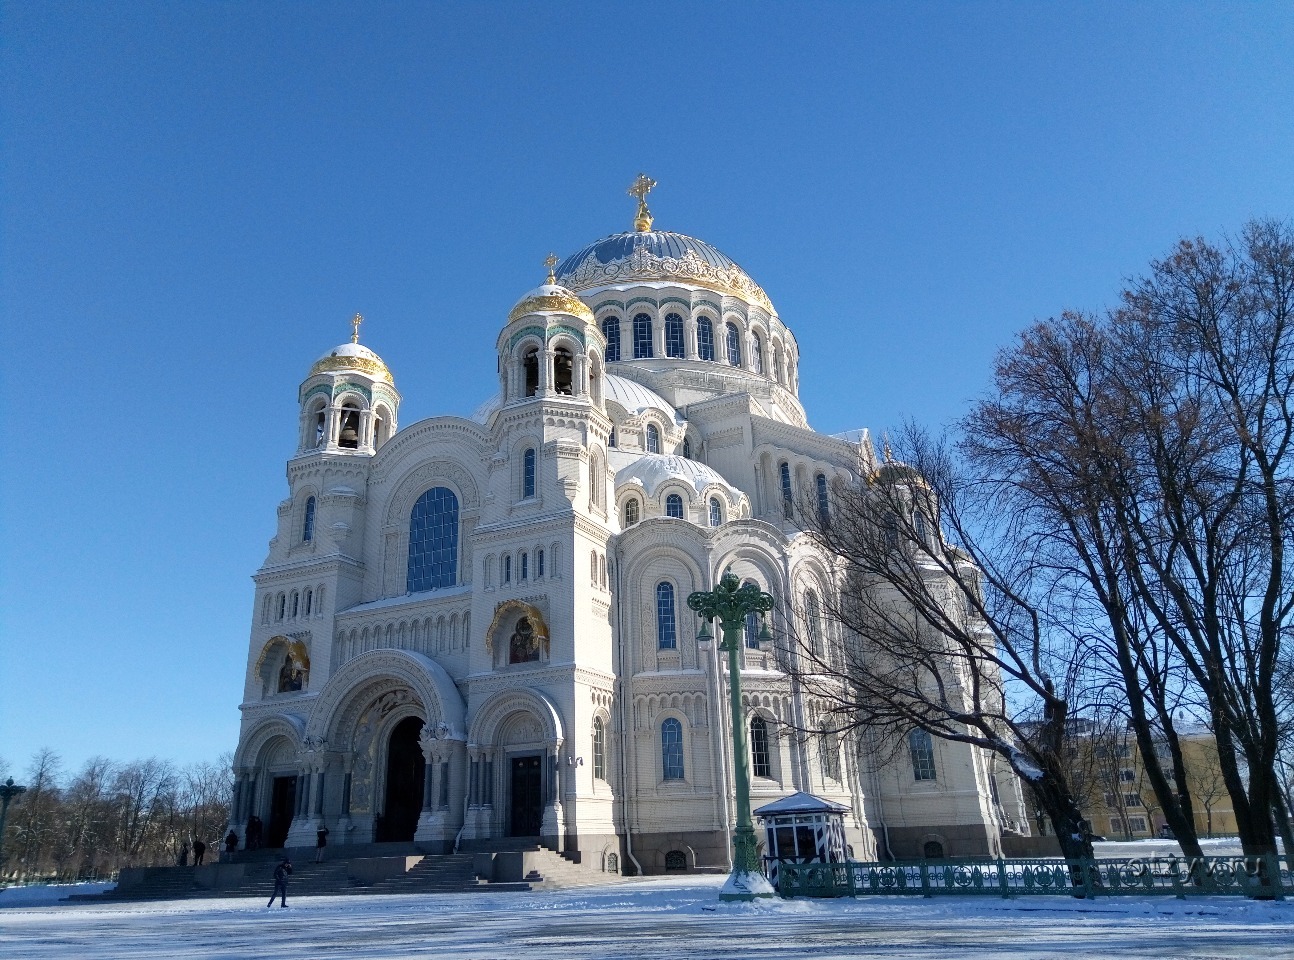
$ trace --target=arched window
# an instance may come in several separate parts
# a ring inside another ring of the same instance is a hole
[[[814,654],[820,656],[822,652],[820,619],[821,613],[817,594],[812,590],[808,590],[805,596],[805,623],[809,648]]]
[[[756,715],[750,721],[750,743],[753,777],[771,778],[772,774],[769,750],[769,742],[767,724],[762,716]]]
[[[608,442],[608,447],[615,448],[618,446],[616,432],[615,428],[613,427],[610,432]]]
[[[633,318],[634,354],[635,359],[653,357],[652,319],[647,313],[639,313]]]
[[[340,425],[338,439],[338,447],[346,449],[357,449],[359,445],[360,410],[353,402],[347,401],[343,406],[340,413]]]
[[[792,518],[793,493],[791,481],[791,475],[788,463],[782,462],[779,467],[781,492],[784,516],[788,519]]]
[[[534,448],[529,448],[524,452],[523,468],[522,499],[535,497],[535,482],[536,452]]]
[[[682,727],[680,721],[675,718],[668,718],[661,724],[663,780],[683,780],[685,773],[684,764]]]
[[[592,584],[596,586],[598,581],[598,568],[597,555],[596,551],[591,551],[590,556],[590,579]]]
[[[682,317],[676,313],[666,315],[665,322],[665,351],[667,357],[684,358],[684,330]]]
[[[673,850],[666,853],[665,858],[665,870],[668,872],[685,871],[687,868],[687,860],[686,855],[683,851],[677,850]]]
[[[593,773],[594,778],[603,781],[607,780],[606,759],[606,741],[604,724],[600,717],[595,717],[593,721],[592,741]]]
[[[616,316],[608,316],[601,321],[601,328],[606,340],[606,350],[605,359],[610,362],[621,360],[620,347],[620,318]]]
[[[664,581],[657,584],[656,592],[658,648],[664,650],[672,650],[677,648],[676,622],[675,611],[675,594],[673,584]]]
[[[298,617],[299,613],[300,594],[297,591],[293,591],[291,595],[291,612],[290,616],[294,619]]]
[[[545,574],[545,553],[543,549],[539,549],[536,554],[536,578],[542,578]]]
[[[327,410],[326,405],[320,405],[314,414],[314,445],[318,447],[322,446],[327,442],[326,425]]]
[[[608,853],[605,862],[606,864],[605,871],[614,874],[618,874],[619,870],[619,859],[617,854],[613,853]]]
[[[715,496],[709,499],[709,522],[711,527],[716,527],[722,525],[722,513],[720,501]]]
[[[539,386],[539,356],[537,348],[532,347],[524,354],[523,362],[525,381],[525,397],[535,396],[538,392]]]
[[[754,371],[759,374],[764,374],[763,341],[759,334],[755,333],[752,339],[752,364]]]
[[[590,482],[590,505],[601,509],[604,505],[606,482],[606,472],[599,453],[595,452],[590,456],[589,476]]]
[[[666,498],[666,515],[672,518],[683,519],[683,501],[680,495],[671,493]]]
[[[928,544],[928,526],[925,516],[921,510],[915,510],[913,517],[913,522],[914,534],[920,545],[924,546]]]
[[[882,534],[885,547],[890,550],[896,549],[898,545],[899,524],[897,515],[891,513],[887,513],[883,520],[883,529]]]
[[[608,584],[607,563],[605,553],[599,557],[599,578],[602,589],[608,589]]]
[[[815,478],[819,516],[819,521],[824,528],[828,525],[829,519],[829,504],[827,479],[824,473],[818,473]]]
[[[304,616],[310,616],[312,611],[313,591],[312,589],[307,589],[304,596]]]
[[[837,740],[827,725],[823,724],[820,728],[819,737],[819,750],[821,761],[822,774],[825,779],[841,783],[839,748]]]
[[[511,583],[512,575],[512,557],[508,555],[503,558],[503,567],[502,582],[506,584]]]
[[[685,436],[683,443],[682,456],[686,459],[692,459],[691,453],[690,438]]]
[[[648,424],[646,431],[646,452],[656,454],[660,453],[660,434],[658,428],[652,424]]]
[[[944,849],[942,843],[932,840],[924,843],[923,850],[924,857],[927,859],[944,859]]]
[[[710,319],[703,317],[698,319],[697,326],[698,358],[702,360],[711,361],[715,360],[713,326]]]
[[[528,557],[528,553],[524,552],[520,554],[520,566],[519,578],[522,582],[528,580],[529,569]]]
[[[558,395],[569,396],[573,395],[574,362],[573,355],[570,350],[564,347],[558,347],[554,353],[554,390]]]
[[[752,649],[758,649],[759,618],[756,612],[752,611],[746,614],[744,625],[744,638],[746,647]]]
[[[409,536],[407,590],[411,593],[452,586],[456,583],[459,528],[459,506],[457,496],[446,487],[433,487],[422,494],[416,502],[411,515]]]
[[[312,495],[306,501],[302,535],[302,542],[310,542],[313,538],[316,509],[316,500]]]
[[[280,593],[278,597],[278,605],[277,620],[283,620],[286,613],[286,594]]]
[[[936,774],[932,739],[930,734],[923,730],[918,729],[912,731],[909,736],[909,746],[915,781],[936,781]]]
[[[727,359],[728,363],[733,366],[741,367],[741,356],[740,333],[735,324],[730,322],[726,324],[726,337]]]
[[[640,513],[640,508],[637,499],[631,498],[625,502],[624,511],[624,524],[626,527],[634,525],[639,521]]]

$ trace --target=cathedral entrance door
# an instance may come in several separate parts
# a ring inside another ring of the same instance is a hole
[[[413,840],[422,807],[425,763],[419,741],[423,720],[416,717],[408,717],[398,723],[393,730],[389,741],[384,812],[377,838],[379,842],[408,842]]]
[[[297,776],[277,776],[273,778],[269,819],[263,845],[268,848],[283,848],[293,818],[296,799]]]
[[[519,837],[539,836],[542,819],[541,757],[536,755],[511,758],[511,813],[510,836]]]

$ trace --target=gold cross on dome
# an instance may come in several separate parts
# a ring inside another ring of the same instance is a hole
[[[554,285],[556,281],[554,269],[559,261],[554,252],[550,252],[544,261],[545,266],[548,268],[548,275],[547,284]]]
[[[627,192],[631,196],[638,198],[638,208],[634,223],[635,229],[642,233],[650,230],[653,218],[646,204],[646,198],[650,191],[657,185],[656,181],[648,177],[644,173],[640,173]]]
[[[357,344],[359,341],[359,330],[364,318],[357,312],[351,322],[353,327],[352,342]]]

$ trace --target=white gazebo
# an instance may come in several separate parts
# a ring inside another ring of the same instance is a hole
[[[797,793],[754,810],[754,816],[763,822],[766,837],[764,867],[769,880],[776,886],[779,863],[844,862],[852,852],[845,842],[843,818],[850,808],[803,792]]]

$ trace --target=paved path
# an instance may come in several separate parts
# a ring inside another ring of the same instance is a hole
[[[263,898],[134,904],[13,908],[0,911],[0,956],[38,960],[154,960],[177,957],[215,960],[426,957],[441,960],[597,960],[628,957],[689,960],[889,957],[1065,959],[1077,956],[1180,958],[1294,958],[1294,903],[1261,903],[1221,898],[1187,901],[1147,899],[1082,902],[1066,898],[1020,901],[994,899],[857,901],[773,901],[750,905],[718,905],[715,896],[723,877],[650,879],[627,884],[554,893],[303,898],[286,909],[266,909]]]

